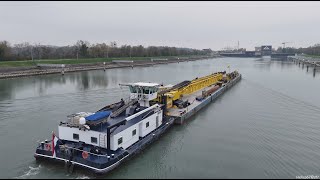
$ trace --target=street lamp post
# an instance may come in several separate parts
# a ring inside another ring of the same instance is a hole
[[[107,59],[108,57],[108,52],[109,46],[107,46]]]
[[[31,46],[31,53],[32,61],[34,61],[33,56],[33,46]]]

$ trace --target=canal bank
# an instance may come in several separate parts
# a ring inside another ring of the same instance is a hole
[[[309,69],[311,69],[313,73],[313,77],[315,77],[317,69],[319,69],[320,67],[320,60],[317,58],[302,56],[292,56],[287,58],[292,61],[292,62],[300,67],[301,66],[303,70],[306,65],[306,70],[308,73]]]
[[[98,63],[74,64],[64,64],[52,66],[48,65],[47,66],[29,67],[20,67],[0,68],[0,79],[11,78],[40,75],[61,73],[63,75],[66,73],[71,72],[97,70],[101,69],[102,70],[117,68],[132,68],[140,66],[151,66],[159,64],[180,63],[180,62],[193,61],[207,59],[213,57],[205,56],[200,57],[194,57],[174,59],[157,59],[145,60],[127,61],[129,60],[121,61],[104,62]]]
[[[302,175],[318,173],[317,163],[320,156],[319,148],[320,116],[319,76],[312,77],[312,70],[308,72],[292,62],[288,61],[277,61],[252,58],[217,58],[185,63],[176,63],[146,67],[126,68],[116,68],[105,71],[101,70],[83,71],[68,73],[64,75],[57,74],[0,80],[0,142],[2,142],[0,158],[4,163],[0,164],[1,178],[59,179],[72,178],[97,178],[87,171],[75,169],[74,174],[68,174],[62,165],[43,162],[37,163],[33,156],[36,142],[43,137],[51,138],[51,130],[57,132],[57,126],[59,122],[66,119],[66,115],[74,112],[87,111],[91,112],[105,105],[119,100],[127,95],[128,89],[120,89],[119,84],[141,81],[168,84],[175,84],[214,72],[227,70],[229,64],[231,71],[238,70],[243,75],[241,80],[234,86],[212,103],[202,109],[182,125],[171,128],[156,142],[112,173],[97,177],[104,179],[152,178],[156,179],[175,178],[241,178],[245,179],[262,178],[295,178]],[[14,158],[10,155],[4,152],[14,153]]]

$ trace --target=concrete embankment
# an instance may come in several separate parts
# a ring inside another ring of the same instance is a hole
[[[176,63],[188,61],[193,61],[205,59],[207,59],[210,57],[196,57],[198,58],[178,59],[172,59],[164,60],[156,59],[151,61],[145,60],[141,60],[130,62],[120,62],[122,61],[116,62],[97,63],[83,64],[67,64],[63,66],[65,67],[18,67],[4,68],[0,68],[0,79],[9,78],[40,75],[50,74],[54,74],[59,73],[64,74],[70,72],[83,71],[92,70],[96,70],[100,69],[104,70],[114,68],[124,68],[126,67],[133,68],[137,66],[152,66],[157,64],[161,64]]]

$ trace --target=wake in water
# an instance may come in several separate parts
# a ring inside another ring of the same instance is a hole
[[[29,170],[27,171],[22,175],[18,177],[15,178],[17,179],[24,179],[29,177],[32,176],[39,174],[40,172],[41,165],[37,166],[39,167],[33,167],[29,166]]]
[[[280,92],[264,86],[256,82],[254,82],[244,78],[241,78],[247,82],[249,84],[253,85],[254,87],[259,88],[264,91],[269,93],[270,95],[287,100],[288,101],[296,104],[300,104],[303,105],[310,110],[312,110],[318,113],[320,113],[320,107],[317,106],[308,102],[292,97]]]
[[[75,179],[90,179],[90,177],[83,175],[79,176]]]

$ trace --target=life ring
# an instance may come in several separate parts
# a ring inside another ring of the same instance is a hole
[[[45,144],[45,147],[47,151],[51,151],[51,145],[49,144]]]
[[[83,151],[82,154],[83,159],[87,159],[88,157],[89,156],[87,151]]]

